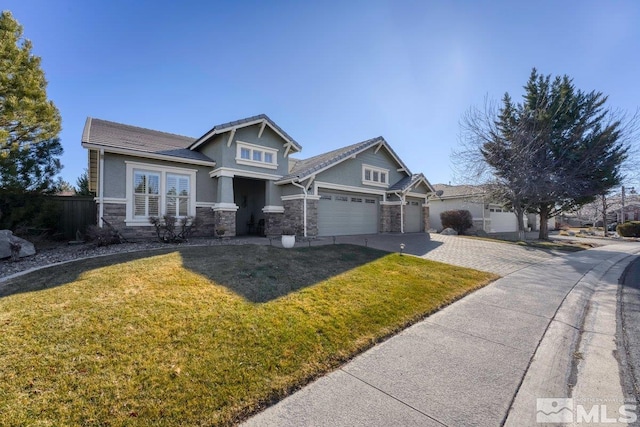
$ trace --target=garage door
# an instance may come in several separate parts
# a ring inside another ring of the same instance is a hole
[[[418,201],[408,200],[408,202],[405,206],[405,232],[422,232],[422,210],[421,203]]]
[[[320,199],[318,205],[318,234],[321,236],[328,236],[362,234],[374,234],[378,232],[378,201],[375,197],[350,193],[328,193],[320,192]]]

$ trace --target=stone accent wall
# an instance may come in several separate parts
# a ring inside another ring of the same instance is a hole
[[[119,231],[128,240],[136,241],[140,240],[157,239],[154,226],[127,226],[125,222],[126,214],[126,204],[105,203],[104,208],[103,218]],[[214,212],[209,208],[201,208],[196,208],[196,214],[199,219],[200,223],[198,228],[193,235],[201,237],[215,237],[215,223]],[[234,213],[233,231],[235,235],[235,213]]]
[[[424,206],[422,207],[423,213],[423,231],[427,233],[430,229],[429,210],[430,212],[429,206]]]
[[[222,227],[226,230],[224,236],[225,237],[232,237],[236,235],[236,211],[214,211],[214,221],[215,229]]]
[[[213,210],[209,207],[196,207],[196,218],[198,218],[199,226],[193,234],[194,236],[203,237],[215,237],[215,216]]]
[[[401,214],[400,205],[385,205],[381,205],[380,222],[380,232],[401,232]]]
[[[282,226],[284,218],[284,213],[265,213],[265,236],[277,235],[281,235],[282,231]]]
[[[120,232],[122,236],[131,241],[150,240],[157,239],[157,235],[153,226],[127,226],[125,222],[126,214],[126,205],[124,204],[105,203],[104,206],[103,217],[106,221]]]
[[[315,200],[307,199],[307,237],[316,237],[318,234],[318,208],[319,200]]]
[[[303,232],[302,223],[303,225],[303,200],[297,199],[299,200],[287,200],[283,201],[284,213],[282,224],[282,229],[290,229],[295,230],[297,235],[301,235]]]
[[[126,205],[124,204],[105,203],[103,211],[103,218],[116,228],[123,230],[126,226],[125,222],[126,214]],[[98,217],[100,214],[98,208]]]
[[[295,200],[287,200],[283,201],[283,206],[285,210],[282,225],[282,229],[295,229],[297,235],[301,236],[304,235],[304,199],[297,199]],[[318,200],[307,199],[307,236],[312,237],[317,236],[318,232],[317,222]]]

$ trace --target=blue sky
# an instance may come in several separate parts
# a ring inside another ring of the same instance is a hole
[[[24,35],[34,43],[33,52],[40,57],[49,83],[48,94],[60,110],[63,121],[62,141],[64,149],[62,177],[73,184],[86,166],[86,153],[80,143],[85,118],[89,116],[198,138],[216,124],[265,112],[303,146],[301,157],[308,157],[382,134],[413,172],[423,172],[432,183],[455,182],[449,156],[458,143],[460,117],[472,106],[482,106],[485,98],[500,99],[505,91],[518,98],[533,66],[545,74],[569,74],[579,89],[600,91],[608,95],[610,107],[633,113],[640,107],[640,1],[317,1],[127,1],[3,0],[0,8],[11,11],[24,28]]]

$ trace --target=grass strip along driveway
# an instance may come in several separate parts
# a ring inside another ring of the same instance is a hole
[[[287,250],[266,246],[185,247],[125,254],[86,260],[37,271],[0,285],[0,425],[205,425],[234,423],[286,395],[312,379],[331,370],[371,345],[465,294],[494,280],[496,275],[356,246],[335,245]]]

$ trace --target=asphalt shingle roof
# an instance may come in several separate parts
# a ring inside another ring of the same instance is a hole
[[[214,162],[211,158],[199,152],[187,149],[196,140],[193,138],[114,122],[93,118],[88,118],[83,132],[82,141],[84,143],[139,152],[200,161]]]
[[[248,123],[254,122],[260,120],[266,120],[269,124],[271,126],[287,139],[296,147],[296,151],[301,151],[302,147],[287,133],[281,128],[265,114],[261,114],[253,116],[233,121],[221,124],[215,126],[199,138],[196,140],[192,141],[193,143],[200,142],[205,137],[213,132],[217,131],[221,131]]]
[[[295,163],[290,173],[282,178],[281,181],[289,180],[295,178],[302,179],[318,171],[336,164],[345,159],[380,143],[384,143],[386,147],[399,162],[402,167],[409,173],[408,169],[382,137],[377,137],[331,151],[306,159],[299,160],[295,158]]]
[[[389,187],[388,191],[403,191],[411,187],[418,181],[422,179],[426,182],[429,187],[431,187],[431,185],[423,174],[419,173],[420,174],[415,174],[405,177],[390,187]]]
[[[481,186],[465,185],[456,185],[438,184],[432,185],[436,191],[442,190],[443,192],[440,197],[445,198],[450,198],[470,196],[481,194],[485,194],[485,189]]]

